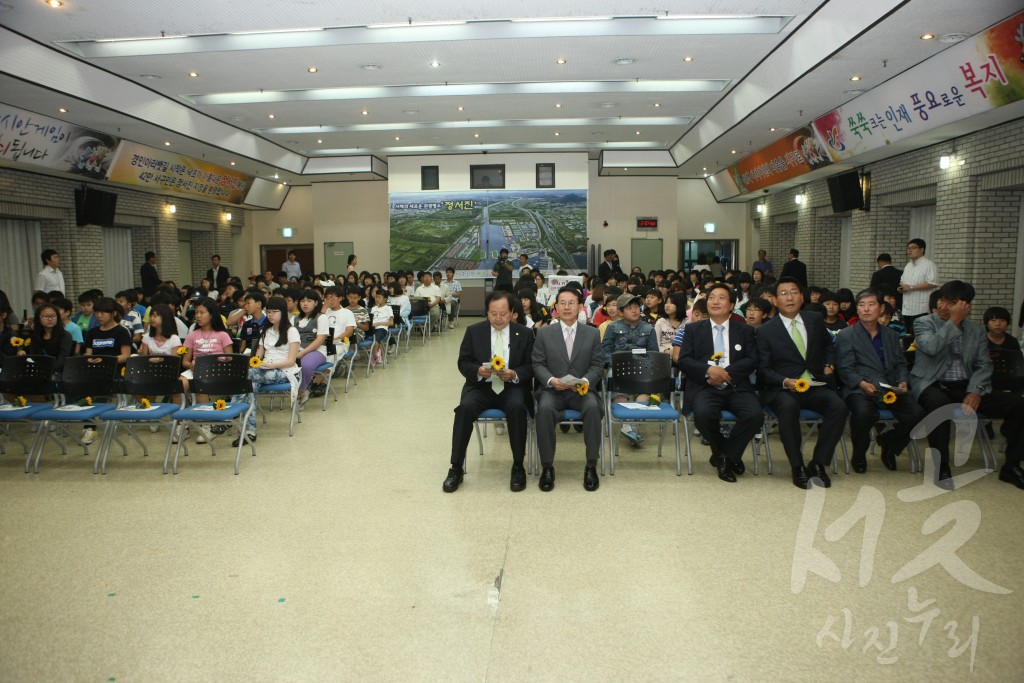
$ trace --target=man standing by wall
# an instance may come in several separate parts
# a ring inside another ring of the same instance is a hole
[[[141,284],[144,296],[148,298],[152,296],[162,282],[155,267],[157,260],[156,254],[152,250],[145,253],[145,261],[140,268]]]
[[[762,275],[769,275],[773,273],[773,267],[771,262],[767,260],[766,251],[767,250],[761,249],[758,252],[758,260],[753,263],[751,271],[752,273],[754,269],[761,270]]]
[[[808,285],[806,265],[798,259],[800,251],[793,247],[789,251],[789,260],[784,264],[780,278],[783,277],[791,277],[795,279],[801,288],[806,289]]]
[[[608,249],[603,252],[604,259],[598,268],[598,276],[602,281],[607,282],[612,273],[620,276],[624,275],[620,265],[619,258],[615,249]]]
[[[910,240],[907,244],[907,254],[910,261],[906,264],[897,290],[903,295],[902,313],[904,323],[908,331],[914,331],[914,320],[930,313],[928,302],[931,290],[939,286],[937,268],[933,262],[925,256],[926,244],[924,240],[916,238]]]
[[[207,272],[207,278],[212,284],[214,289],[220,292],[224,291],[229,278],[229,273],[228,268],[220,265],[220,254],[214,254],[211,258],[212,267]]]
[[[301,278],[302,274],[301,265],[296,261],[297,257],[295,251],[289,251],[287,255],[287,260],[282,264],[281,271],[286,273],[287,278]]]
[[[60,261],[60,256],[55,250],[47,249],[42,252],[41,256],[44,267],[38,274],[35,281],[35,291],[41,291],[47,293],[54,291],[59,291],[63,294],[66,292],[64,279],[62,273],[59,269]]]
[[[492,276],[496,278],[494,286],[494,290],[499,290],[512,292],[512,274],[515,267],[509,260],[509,253],[508,249],[502,248],[499,253],[499,257],[492,268],[491,272]]]

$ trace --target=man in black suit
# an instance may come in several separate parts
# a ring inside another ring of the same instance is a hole
[[[157,260],[156,254],[152,251],[147,251],[144,257],[145,261],[140,268],[140,278],[144,296],[148,298],[155,294],[157,289],[161,283],[159,276],[155,267]]]
[[[735,483],[737,473],[742,474],[742,455],[747,445],[763,425],[763,411],[750,378],[757,365],[757,353],[754,329],[745,323],[730,320],[735,303],[735,292],[725,283],[715,283],[707,290],[706,303],[710,318],[687,326],[679,356],[679,366],[686,376],[686,394],[694,413],[694,421],[701,434],[710,442],[713,463],[722,481]],[[723,408],[736,414],[737,421],[728,439],[722,436],[719,427]]]
[[[909,393],[909,370],[897,332],[877,323],[882,309],[882,296],[876,289],[866,289],[858,294],[856,301],[858,323],[840,331],[836,339],[837,369],[842,385],[842,393],[851,414],[851,440],[853,445],[852,466],[855,472],[864,473],[867,469],[866,456],[871,428],[878,422],[880,406],[892,412],[898,421],[896,428],[878,437],[881,448],[881,459],[886,468],[892,471],[897,469],[896,458],[909,442],[910,430],[924,418],[925,412]],[[895,403],[880,405],[881,398],[891,391],[895,396]]]
[[[494,291],[486,297],[487,321],[476,323],[466,328],[457,363],[460,372],[466,379],[459,406],[455,410],[452,441],[451,466],[442,487],[445,492],[455,492],[463,480],[463,467],[475,420],[487,409],[500,409],[505,413],[513,459],[510,483],[511,491],[523,491],[526,485],[524,461],[527,437],[527,408],[533,375],[531,364],[534,337],[529,329],[511,322],[513,306],[512,294],[504,291]],[[500,371],[494,367],[496,357],[500,357],[504,366]]]
[[[876,260],[878,268],[872,275],[870,283],[870,289],[880,290],[886,288],[896,295],[897,301],[898,310],[902,304],[902,294],[898,290],[903,271],[897,268],[893,265],[891,255],[887,253],[880,253]]]
[[[780,280],[784,277],[790,277],[795,279],[801,288],[806,289],[808,285],[806,265],[798,259],[799,254],[799,250],[795,248],[789,249],[789,260],[785,263],[781,272]]]
[[[222,292],[226,286],[230,276],[227,267],[220,266],[220,254],[214,254],[211,258],[212,267],[207,271],[206,278],[210,281],[212,285],[218,292]]]
[[[615,249],[608,249],[603,252],[604,259],[598,268],[598,276],[602,282],[607,282],[609,278],[613,273],[619,276],[625,275],[621,269],[618,255]]]
[[[757,332],[758,366],[762,381],[762,401],[771,407],[777,416],[781,440],[792,467],[793,483],[800,488],[806,488],[810,479],[818,478],[826,488],[832,485],[825,469],[832,459],[846,422],[847,407],[835,390],[835,347],[821,314],[802,310],[803,296],[800,284],[793,277],[781,277],[777,284],[776,298],[779,315],[764,323]],[[823,415],[811,463],[805,468],[801,451],[800,409],[809,409]],[[802,392],[797,389],[805,383],[816,383]]]

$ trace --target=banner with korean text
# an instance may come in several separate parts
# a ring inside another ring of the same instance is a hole
[[[232,203],[240,204],[253,180],[252,176],[227,169],[189,157],[122,140],[110,165],[108,180],[124,184]]]
[[[746,157],[736,164],[729,167],[729,171],[741,192],[746,193],[772,185],[832,163],[828,155],[823,149],[809,126],[805,126],[790,133],[774,143]]]
[[[121,139],[116,137],[6,105],[0,103],[0,160],[42,167],[98,179],[104,179],[113,153]]]

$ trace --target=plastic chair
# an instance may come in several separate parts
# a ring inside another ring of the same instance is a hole
[[[419,328],[422,335],[422,342],[424,345],[430,340],[430,324],[429,309],[425,299],[415,299],[411,301],[410,328],[407,339],[407,349],[408,351],[412,332]]]
[[[658,457],[661,457],[665,426],[671,423],[675,440],[677,467],[677,477],[682,475],[682,454],[679,435],[679,423],[680,413],[669,400],[649,409],[627,408],[624,404],[612,402],[611,397],[614,393],[637,394],[658,394],[669,399],[675,388],[675,380],[672,375],[672,363],[670,354],[657,352],[651,353],[620,352],[612,355],[612,374],[607,378],[608,386],[605,396],[607,434],[609,442],[609,473],[615,475],[615,456],[618,451],[618,439],[614,425],[625,423],[658,423],[661,427],[659,436]]]
[[[683,423],[685,435],[686,454],[688,466],[688,474],[693,475],[692,442],[692,433],[690,429],[691,425],[696,432],[696,426],[694,420],[694,415],[691,410],[684,417]],[[720,425],[724,426],[729,425],[734,426],[737,421],[737,416],[730,411],[722,410],[720,417]],[[756,438],[751,440],[751,448],[753,457],[752,468],[754,476],[759,474],[759,462]],[[772,474],[771,458],[769,453],[767,458],[768,468],[768,473]]]
[[[262,418],[263,425],[267,422],[266,413],[259,404],[259,398],[270,397],[268,412],[273,411],[275,401],[282,400],[282,410],[286,398],[290,406],[289,436],[293,436],[296,422],[301,423],[301,417],[298,410],[299,406],[297,396],[292,399],[292,386],[289,381],[264,385],[254,392],[258,411]]]
[[[115,373],[117,369],[117,356],[74,356],[67,358],[61,379],[61,397],[59,407],[52,407],[34,414],[33,419],[41,422],[39,429],[45,431],[51,422],[63,425],[74,423],[92,423],[105,413],[113,410],[119,407],[114,403],[96,403],[88,406],[68,405],[68,397],[110,398],[115,392]],[[34,472],[38,473],[45,439],[36,438],[38,445],[35,454]],[[29,452],[24,471],[28,474],[33,453]],[[88,445],[78,440],[83,449],[84,455],[88,455]],[[105,432],[100,438],[100,443],[97,447],[100,452],[106,436]],[[66,450],[62,446],[62,454],[66,454]]]
[[[0,376],[0,394],[9,394],[22,397],[53,394],[54,390],[52,376],[55,359],[49,356],[5,356],[3,360]],[[49,432],[39,430],[41,423],[33,417],[46,409],[53,408],[55,404],[46,402],[27,402],[24,407],[13,404],[0,405],[0,434],[18,443],[27,456],[37,445],[37,441]],[[35,431],[31,447],[10,430],[13,423],[36,424]],[[5,454],[6,450],[0,442],[0,454]]]
[[[824,416],[815,411],[807,409],[800,409],[799,422],[804,427],[803,441],[807,440],[817,429],[823,421]],[[764,441],[769,460],[769,473],[771,473],[771,458],[767,435],[770,427],[778,427],[778,417],[769,406],[764,406],[765,421],[764,428]],[[840,437],[839,443],[844,457],[846,475],[850,473],[850,460],[844,438]],[[834,473],[838,473],[838,462],[833,453],[832,464]]]
[[[879,408],[879,417],[875,425],[882,425],[882,430],[872,428],[875,437],[881,436],[896,427],[898,421],[892,411],[883,408]],[[921,462],[916,443],[912,438],[908,443],[907,450],[909,456],[911,473],[923,472],[923,463]],[[873,455],[875,451],[875,438],[872,438],[870,442],[870,451]]]
[[[327,407],[328,395],[332,395],[335,402],[339,399],[332,385],[335,363],[332,361],[328,361],[318,366],[314,373],[324,379],[325,389],[322,404],[322,412],[325,412]]]
[[[480,424],[484,424],[484,436],[486,436],[486,424],[502,424],[506,422],[507,416],[505,412],[499,409],[487,409],[481,413],[474,423],[474,430],[476,434],[479,448],[479,455],[484,456],[484,446],[481,434]],[[532,415],[527,410],[527,441],[526,468],[528,474],[533,474],[535,453],[533,445],[535,423]],[[463,471],[466,471],[466,463],[464,459]]]
[[[111,444],[115,440],[117,429],[122,425],[127,426],[130,436],[143,448],[143,457],[149,457],[148,447],[134,433],[132,425],[139,424],[172,426],[173,422],[166,419],[179,410],[184,403],[185,398],[180,380],[181,358],[177,356],[135,356],[129,358],[126,364],[122,390],[124,394],[131,396],[160,396],[180,394],[181,404],[153,402],[149,409],[137,409],[132,401],[100,416],[106,424],[94,464],[93,472],[106,474],[107,462]],[[168,435],[165,457],[166,462],[172,444],[173,428]]]
[[[256,449],[246,436],[245,425],[250,413],[256,408],[252,385],[248,377],[249,356],[244,354],[212,354],[196,358],[191,386],[194,393],[215,396],[246,394],[246,400],[239,402],[228,402],[222,410],[215,410],[215,402],[200,403],[178,410],[173,416],[172,434],[183,432],[187,423],[211,423],[237,426],[239,436],[234,468],[235,475],[239,474],[240,456],[244,445],[248,443],[255,457]],[[179,438],[173,461],[173,473],[178,474],[178,462],[185,438]],[[167,474],[168,460],[165,456],[163,473]],[[216,452],[211,440],[208,445],[215,456]]]

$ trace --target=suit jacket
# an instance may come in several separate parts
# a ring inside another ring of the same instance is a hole
[[[825,375],[824,365],[835,365],[835,346],[820,314],[809,311],[800,311],[806,330],[805,346],[807,359],[801,356],[788,331],[789,321],[780,314],[762,325],[757,332],[758,365],[762,381],[762,400],[766,403],[770,402],[778,392],[783,390],[783,381],[788,378],[799,378],[806,369],[815,381],[822,381],[835,388],[835,375]]]
[[[556,322],[537,331],[532,354],[533,372],[541,390],[547,387],[550,379],[563,377],[568,374],[589,380],[591,389],[598,389],[604,373],[605,359],[601,344],[600,332],[595,328],[577,322],[572,358],[567,357],[562,325]]]
[[[896,295],[898,303],[902,300],[901,294],[897,291],[903,271],[890,264],[889,265],[875,271],[872,275],[869,287],[878,288],[883,285],[889,288]]]
[[[984,328],[970,320],[964,320],[960,329],[951,321],[945,321],[935,314],[930,314],[917,319],[914,325],[915,341],[917,348],[914,365],[911,374],[911,392],[916,399],[923,390],[941,379],[948,367],[952,352],[952,342],[962,331],[963,343],[963,363],[969,375],[968,392],[984,395],[991,392],[992,365],[988,350],[987,334]]]
[[[780,277],[784,277],[788,276],[794,278],[799,282],[801,287],[806,288],[808,285],[806,264],[797,259],[791,259],[785,263],[782,269]]]
[[[860,381],[866,381],[876,386],[883,382],[893,387],[902,382],[909,382],[908,366],[897,333],[887,327],[879,326],[878,330],[881,335],[885,364],[880,361],[867,331],[862,325],[856,324],[839,332],[836,338],[837,369],[842,386],[842,394],[844,398],[855,392],[863,391],[859,388]]]
[[[706,382],[706,373],[709,367],[708,362],[714,353],[713,326],[709,319],[687,325],[679,355],[678,366],[685,375],[687,381],[686,388],[689,400],[706,390],[718,391]],[[755,330],[750,325],[730,319],[727,323],[729,338],[729,365],[723,368],[731,375],[733,387],[738,391],[755,391],[750,381],[750,375],[757,369],[758,355]]]
[[[467,379],[463,391],[487,383],[480,379],[477,373],[480,366],[492,360],[491,325],[487,320],[468,326],[461,345],[457,363],[460,373]],[[509,341],[509,357],[505,359],[507,368],[515,371],[519,378],[518,384],[506,383],[505,390],[517,388],[529,394],[532,387],[533,369],[531,364],[533,345],[533,334],[528,328],[512,322],[506,329]]]
[[[144,262],[140,268],[140,272],[141,286],[143,290],[144,296],[148,297],[153,295],[161,283],[156,268],[148,262]]]
[[[227,284],[229,277],[228,269],[222,265],[218,268],[216,280],[213,275],[213,269],[211,268],[207,270],[206,278],[211,282],[214,288],[219,292],[223,291]]]
[[[598,267],[598,277],[603,281],[607,281],[608,277],[613,273],[620,276],[624,274],[620,266],[618,261],[614,262],[614,265],[611,265],[604,259]]]

